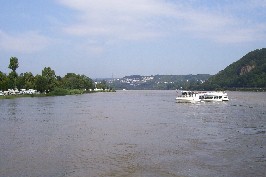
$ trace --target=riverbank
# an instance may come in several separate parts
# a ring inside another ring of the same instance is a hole
[[[115,90],[106,90],[96,91],[92,90],[86,91],[88,90],[70,89],[66,89],[58,88],[53,91],[48,93],[30,94],[24,94],[8,95],[4,95],[0,96],[0,100],[3,99],[13,99],[17,98],[32,97],[39,97],[56,96],[60,96],[73,95],[86,94],[90,93],[105,92],[115,92]]]
[[[13,99],[17,98],[30,97],[44,97],[47,95],[43,94],[33,94],[31,95],[12,95],[0,96],[0,100],[3,99]]]

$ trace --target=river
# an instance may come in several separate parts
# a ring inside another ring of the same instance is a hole
[[[101,93],[56,97],[44,97],[9,99],[0,99],[0,177],[81,177],[85,176],[94,177],[104,177],[108,176],[123,177],[206,177],[229,177],[233,176],[246,177],[254,176],[258,177],[266,175],[266,93],[246,92],[228,92],[230,102],[187,104],[175,103],[176,91],[119,91],[114,93]]]

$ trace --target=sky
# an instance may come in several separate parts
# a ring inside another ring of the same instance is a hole
[[[12,70],[8,69],[10,57],[17,57],[19,62],[17,73],[31,72],[35,75],[40,74],[44,67],[50,67],[55,71],[56,75],[63,76],[69,73],[84,74],[91,78],[116,78],[131,75],[152,75],[215,74],[251,51],[266,47],[266,0],[159,0],[40,0],[0,0],[0,71],[7,74]]]

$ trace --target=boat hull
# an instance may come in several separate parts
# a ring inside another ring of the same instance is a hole
[[[177,103],[194,103],[202,101],[200,100],[202,99],[192,98],[187,97],[189,98],[187,98],[177,97],[176,100]]]

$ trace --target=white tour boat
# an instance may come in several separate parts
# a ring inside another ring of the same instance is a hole
[[[212,102],[225,101],[229,101],[229,100],[228,96],[226,92],[216,91],[205,92],[195,91],[180,91],[181,95],[177,96],[176,98],[176,102],[181,103],[188,103],[205,102]]]
[[[200,102],[201,100],[201,96],[203,96],[203,94],[199,92],[193,91],[181,91],[180,93],[182,94],[176,97],[176,102],[181,103],[193,103]]]

